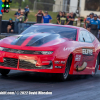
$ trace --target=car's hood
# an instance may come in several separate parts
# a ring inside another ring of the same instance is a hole
[[[36,48],[39,47],[37,48],[41,47],[45,47],[56,46],[60,44],[65,42],[66,41],[70,41],[66,38],[61,37],[59,34],[42,33],[35,33],[37,34],[33,33],[35,34],[30,34],[22,35],[12,36],[5,38],[1,40],[0,41],[0,46],[6,47],[4,46],[12,48],[10,47],[13,47],[23,48],[24,47],[32,47]]]

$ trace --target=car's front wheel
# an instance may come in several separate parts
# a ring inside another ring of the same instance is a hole
[[[0,73],[4,76],[7,76],[5,75],[9,74],[10,70],[8,69],[0,69]]]
[[[68,58],[65,70],[65,73],[58,74],[60,75],[58,76],[60,80],[60,81],[64,81],[68,78],[69,74],[70,67],[71,67],[72,60],[72,56],[72,55],[68,57],[70,58]]]

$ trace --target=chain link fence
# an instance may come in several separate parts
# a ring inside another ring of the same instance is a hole
[[[41,2],[36,2],[35,0],[33,8],[34,11],[39,10],[49,11],[56,12],[63,11],[68,13],[71,12],[76,13],[77,9],[77,7],[68,5],[64,4],[66,5],[54,4]],[[80,11],[80,8],[79,9]]]
[[[63,11],[68,13],[71,12],[76,13],[77,9],[77,7],[68,5],[64,4],[66,5],[56,4],[48,3],[42,2],[38,2],[34,1],[33,6],[31,5],[33,4],[29,5],[30,10],[33,11],[41,10],[45,11],[49,11],[56,12]],[[23,9],[26,7],[22,5],[19,6],[18,4],[14,4],[16,5],[11,5],[11,8],[18,9],[19,8]],[[26,5],[27,7],[27,4]],[[79,9],[80,9],[80,8],[79,7]]]
[[[50,14],[52,13],[53,15],[53,17],[55,17],[55,19],[53,18],[55,20],[56,20],[56,17],[58,13],[53,13],[52,12],[56,12],[63,11],[67,13],[74,12],[72,13],[76,13],[78,8],[74,6],[67,5],[65,4],[66,5],[56,4],[48,3],[42,2],[38,2],[34,1],[33,6],[29,6],[29,7],[32,13],[34,10],[35,13],[39,11],[38,10],[48,11],[51,12]],[[19,7],[18,5],[14,6],[12,4],[11,9],[15,9],[14,10],[16,9],[16,12],[18,8],[20,8],[24,10],[24,7],[23,6]],[[81,25],[82,27],[84,23],[81,23]],[[79,8],[79,12],[81,9],[82,8]],[[76,22],[73,24],[76,25]],[[56,21],[53,22],[56,23]]]

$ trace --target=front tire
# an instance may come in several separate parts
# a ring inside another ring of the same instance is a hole
[[[0,69],[0,73],[4,76],[8,75],[10,71],[9,69]]]
[[[68,57],[70,58],[68,58],[65,70],[65,73],[63,73],[59,74],[58,79],[59,77],[60,81],[64,81],[68,78],[70,69],[72,62],[72,56],[72,55]]]

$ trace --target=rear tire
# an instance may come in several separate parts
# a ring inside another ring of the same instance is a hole
[[[92,74],[92,76],[93,78],[96,74],[99,67],[99,54],[96,60],[95,67],[95,73]]]
[[[0,69],[0,73],[4,76],[8,75],[10,71],[9,69]]]
[[[72,55],[70,55],[67,61],[66,68],[65,69],[65,73],[62,73],[58,75],[58,77],[60,81],[64,81],[68,78],[70,69],[72,62]]]
[[[99,67],[99,55],[96,60],[95,69],[95,74],[96,74]]]

